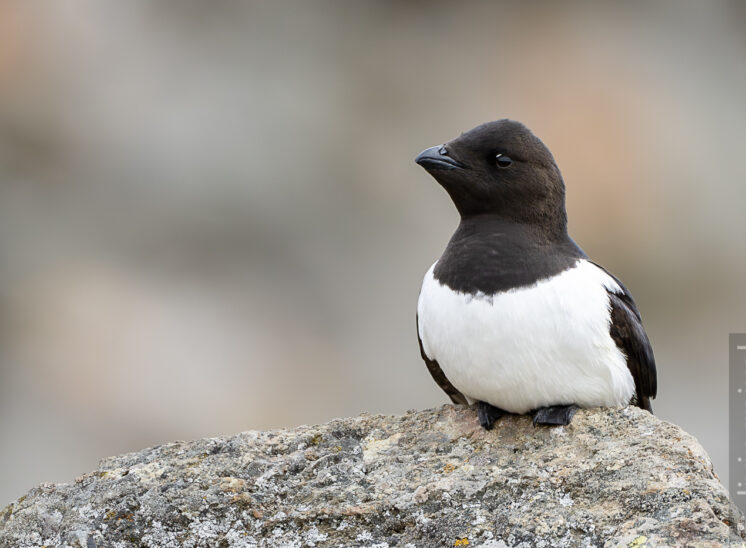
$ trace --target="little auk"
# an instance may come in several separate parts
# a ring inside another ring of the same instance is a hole
[[[421,354],[434,380],[456,404],[476,404],[480,425],[489,430],[502,415],[532,413],[534,425],[568,425],[578,407],[620,407],[631,403],[652,412],[650,399],[656,397],[657,381],[654,355],[636,304],[620,280],[590,259],[568,234],[564,181],[551,153],[539,138],[520,122],[504,119],[483,124],[444,144],[424,150],[415,160],[447,191],[460,215],[460,222],[443,253],[425,274],[417,306],[417,329]]]

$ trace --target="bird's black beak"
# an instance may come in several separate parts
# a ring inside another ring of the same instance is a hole
[[[448,151],[444,145],[439,145],[427,149],[422,152],[416,157],[415,162],[427,170],[444,169],[464,169],[467,167],[448,155]]]

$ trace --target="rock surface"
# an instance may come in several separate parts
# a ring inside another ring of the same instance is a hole
[[[149,547],[351,546],[386,547],[482,546],[487,547],[532,546],[719,546],[744,540],[743,516],[731,504],[699,442],[679,428],[638,409],[578,411],[569,427],[533,427],[528,417],[506,416],[489,433],[479,428],[473,409],[447,406],[438,409],[393,416],[362,416],[288,430],[243,433],[230,437],[172,443],[104,460],[98,470],[68,484],[39,486],[0,512],[0,546]]]

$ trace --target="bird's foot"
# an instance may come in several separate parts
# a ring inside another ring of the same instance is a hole
[[[578,409],[578,406],[574,405],[566,405],[543,407],[535,410],[533,416],[533,425],[567,425],[570,423],[573,416]]]
[[[485,402],[479,401],[477,404],[477,414],[481,426],[487,430],[490,430],[498,419],[508,413],[504,410],[491,405]]]

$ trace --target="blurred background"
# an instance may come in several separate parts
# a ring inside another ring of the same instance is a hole
[[[454,231],[458,218],[445,192],[412,160],[417,153],[488,120],[509,117],[525,122],[551,148],[566,179],[571,234],[589,255],[619,276],[636,296],[660,367],[656,414],[695,434],[712,456],[721,478],[727,482],[728,333],[746,331],[746,255],[744,251],[746,183],[746,3],[740,1],[627,3],[423,2],[48,2],[19,0],[0,5],[0,507],[40,482],[66,482],[95,467],[99,458],[169,441],[318,422],[362,412],[395,413],[447,403],[420,360],[415,331],[415,306],[422,277]]]

